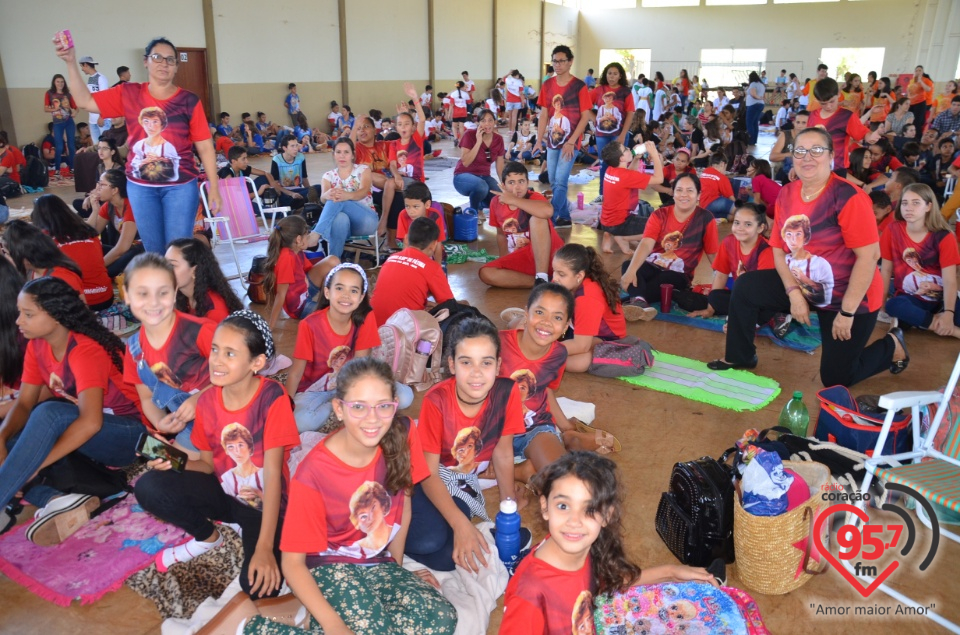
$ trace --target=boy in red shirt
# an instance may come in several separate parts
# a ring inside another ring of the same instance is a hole
[[[405,209],[399,213],[396,236],[398,240],[404,241],[404,248],[410,247],[406,240],[411,223],[418,218],[425,217],[434,221],[439,229],[439,237],[432,251],[426,252],[438,264],[442,264],[444,253],[442,242],[446,240],[445,224],[442,209],[438,210],[433,204],[432,195],[428,187],[422,183],[413,183],[403,191]]]
[[[878,232],[882,235],[885,229],[890,225],[894,218],[892,202],[889,195],[884,190],[874,190],[869,193],[872,203],[874,214],[877,220]]]
[[[605,192],[600,217],[600,225],[603,231],[602,249],[604,253],[613,253],[612,244],[614,240],[624,254],[631,255],[630,241],[640,242],[646,221],[631,212],[636,209],[639,203],[639,191],[651,185],[660,185],[663,181],[663,168],[660,156],[653,141],[649,141],[644,144],[646,154],[650,156],[654,167],[654,175],[649,175],[641,169],[642,165],[639,161],[643,154],[635,157],[631,151],[618,141],[611,141],[602,149],[601,158],[607,166],[603,179]]]
[[[701,192],[699,202],[699,206],[711,212],[716,219],[727,218],[731,214],[735,200],[732,185],[724,170],[727,160],[723,153],[716,153],[711,156],[709,165],[700,176],[701,182]]]
[[[823,127],[832,137],[835,150],[833,169],[839,176],[846,176],[851,141],[862,142],[869,144],[875,143],[882,135],[884,131],[882,123],[877,130],[872,132],[849,110],[839,107],[839,86],[833,78],[823,78],[816,82],[813,93],[820,104],[820,109],[811,112],[808,122],[808,128]]]
[[[381,268],[376,291],[371,300],[377,323],[382,324],[399,309],[423,310],[427,308],[428,299],[431,295],[437,305],[454,298],[445,273],[437,262],[430,258],[430,254],[437,248],[440,231],[436,222],[427,216],[412,220],[405,242],[405,249],[389,257]]]
[[[528,190],[527,170],[523,164],[511,160],[506,165],[501,176],[503,191],[492,199],[490,206],[490,224],[497,229],[497,240],[500,257],[481,268],[479,274],[481,281],[490,286],[504,288],[532,288],[538,278],[548,283],[552,274],[551,264],[554,253],[565,244],[552,226],[553,207],[543,195]]]

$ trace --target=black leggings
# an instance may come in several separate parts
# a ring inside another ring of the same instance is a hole
[[[684,273],[663,270],[645,261],[637,272],[637,286],[632,285],[626,290],[631,298],[640,297],[649,302],[657,302],[660,298],[660,284],[672,284],[675,290],[684,291],[690,289],[690,281]],[[621,269],[622,273],[626,271],[630,262],[624,262]]]
[[[834,311],[817,309],[822,341],[820,372],[821,380],[824,386],[842,385],[848,387],[890,368],[895,350],[895,343],[891,337],[884,337],[866,346],[876,324],[878,312],[857,313],[853,320],[850,339],[845,341],[835,340],[832,334],[832,324],[838,313]],[[727,327],[725,360],[730,363],[749,363],[757,353],[754,341],[756,325],[768,322],[776,313],[790,313],[790,301],[777,270],[763,270],[745,273],[738,277],[731,294]]]

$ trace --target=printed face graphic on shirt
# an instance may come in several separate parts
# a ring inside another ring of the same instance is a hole
[[[476,427],[469,427],[461,430],[456,437],[454,443],[451,448],[451,454],[457,462],[456,466],[451,468],[453,471],[465,474],[473,473],[477,468],[477,456],[483,446],[480,429]]]
[[[593,608],[593,597],[590,591],[584,590],[579,595],[574,606],[572,617],[572,635],[596,635]]]
[[[618,107],[614,104],[615,93],[611,91],[603,94],[604,104],[598,108],[597,115],[597,126],[598,132],[604,132],[611,133],[620,131],[623,115]]]
[[[226,492],[241,501],[257,509],[262,509],[263,489],[263,468],[255,465],[253,461],[254,441],[253,436],[249,430],[239,423],[234,422],[226,426],[221,433],[221,444],[227,454],[236,466],[221,475],[221,485]]]
[[[181,388],[182,383],[167,364],[163,362],[159,362],[151,366],[151,370],[161,382],[173,388]]]
[[[647,257],[647,261],[656,266],[667,271],[684,272],[684,261],[676,252],[683,242],[683,235],[679,230],[665,234],[661,240],[661,246],[664,251],[659,253],[654,253]]]
[[[180,157],[173,145],[163,138],[162,133],[166,127],[168,119],[166,114],[160,107],[147,107],[142,110],[139,117],[139,122],[147,138],[136,142],[132,147],[133,157],[131,165],[133,169],[135,177],[147,181],[157,183],[177,181]]]
[[[918,251],[912,247],[908,247],[902,254],[904,262],[912,271],[903,277],[903,292],[917,296],[926,301],[937,302],[941,300],[943,295],[943,279],[939,274],[939,269],[934,273],[925,270],[922,259]]]
[[[350,519],[356,529],[367,535],[356,545],[371,553],[378,553],[386,547],[392,535],[392,526],[387,523],[386,518],[392,507],[391,499],[384,487],[380,483],[372,481],[366,481],[355,491],[350,500]]]
[[[798,283],[802,293],[810,304],[822,307],[830,304],[834,285],[834,278],[832,268],[827,260],[806,250],[805,245],[810,242],[812,235],[810,220],[807,216],[802,214],[789,217],[782,227],[781,236],[790,252],[786,257],[786,262]]]

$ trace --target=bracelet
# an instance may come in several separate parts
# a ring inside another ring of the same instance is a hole
[[[800,289],[799,285],[794,285],[785,289],[785,293],[789,296],[789,294],[796,290]]]
[[[941,313],[945,313],[949,312],[950,313],[954,313],[955,315],[955,310],[949,310],[945,309],[941,311]]]
[[[854,313],[845,311],[842,308],[839,310],[839,314],[844,317],[851,318],[852,318],[856,315]]]

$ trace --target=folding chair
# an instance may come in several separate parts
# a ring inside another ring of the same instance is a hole
[[[954,192],[957,181],[957,176],[950,175],[946,178],[943,197],[944,201],[948,200]]]
[[[380,256],[380,238],[378,232],[365,236],[349,236],[344,246],[344,255],[347,251],[351,251],[355,254],[354,262],[359,264],[360,256],[365,253],[372,255],[375,262],[374,268],[379,267],[381,263]]]
[[[208,198],[209,190],[209,182],[205,181],[201,184],[200,191],[206,217],[205,222],[215,228],[214,237],[215,244],[220,241],[225,241],[229,244],[238,273],[226,279],[239,279],[243,287],[247,287],[246,280],[241,267],[236,249],[235,243],[247,243],[250,239],[261,235],[247,187],[248,183],[254,192],[255,200],[260,203],[253,180],[249,177],[234,177],[219,180],[219,191],[221,198],[221,207],[215,216],[211,211]]]
[[[879,406],[888,411],[872,457],[865,461],[866,475],[860,491],[867,492],[873,479],[907,486],[919,492],[926,500],[955,512],[960,512],[960,422],[947,421],[948,430],[940,451],[936,448],[937,433],[947,412],[960,376],[960,355],[958,357],[944,392],[893,392],[879,398]],[[896,412],[904,408],[911,408],[913,445],[913,451],[883,456],[882,452]],[[928,514],[924,506],[918,501],[915,512],[923,525],[938,532],[942,536],[960,544],[960,535],[943,528],[936,516]],[[920,407],[938,403],[937,412],[925,436],[921,434]],[[924,606],[884,584],[880,584],[877,588],[900,602],[916,608]],[[925,611],[926,616],[953,633],[960,633],[960,626],[931,611]],[[869,584],[875,578],[856,573],[850,560],[840,560],[846,569]],[[856,504],[861,511],[866,511],[866,502],[861,501]],[[854,525],[858,524],[860,518],[853,516]]]

